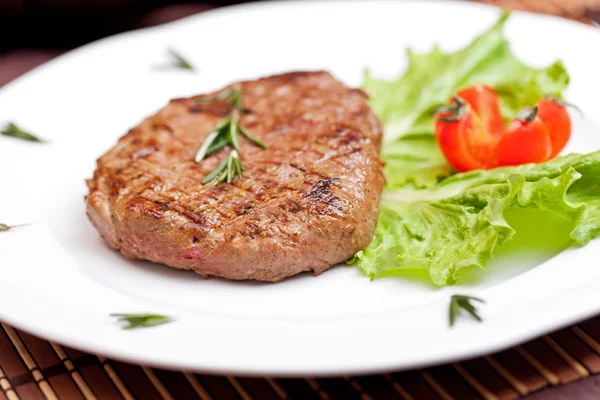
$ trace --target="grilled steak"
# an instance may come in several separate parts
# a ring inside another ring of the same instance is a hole
[[[240,136],[242,162],[247,169],[241,180],[236,178],[231,184],[202,184],[202,179],[217,166],[230,150],[226,148],[197,164],[194,160],[195,153],[208,134],[231,111],[227,102],[196,105],[198,97],[172,100],[166,107],[131,130],[111,149],[98,160],[94,178],[88,181],[87,214],[109,245],[131,258],[150,260],[181,269],[191,269],[205,277],[213,275],[236,280],[249,279],[277,281],[310,269],[318,274],[335,264],[346,260],[370,242],[375,228],[381,191],[384,181],[379,155],[382,133],[381,124],[366,104],[366,96],[362,91],[349,89],[326,72],[295,72],[240,83],[243,96],[242,124],[269,147],[261,149]]]

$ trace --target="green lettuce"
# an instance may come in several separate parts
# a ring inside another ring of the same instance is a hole
[[[438,146],[434,137],[413,137],[404,140],[400,140],[388,143],[382,148],[382,157],[385,161],[384,173],[387,179],[386,186],[388,190],[393,190],[401,188],[408,185],[417,188],[431,187],[439,182],[453,173],[452,169],[447,163]]]
[[[494,88],[499,95],[503,114],[506,119],[512,119],[520,109],[527,105],[534,105],[545,93],[560,96],[570,80],[562,62],[557,62],[545,68],[538,69],[528,66],[517,59],[511,51],[510,45],[502,33],[509,14],[505,12],[490,29],[478,37],[465,48],[457,52],[445,53],[436,45],[430,53],[417,55],[412,49],[407,48],[408,66],[406,70],[399,78],[389,81],[374,78],[368,70],[365,74],[363,89],[370,95],[370,106],[385,124],[385,142],[391,142],[403,137],[418,135],[432,136],[433,132],[433,120],[434,110],[447,102],[450,97],[460,89],[476,84],[486,84]]]
[[[472,266],[485,268],[486,264],[499,247],[514,235],[515,231],[504,217],[508,209],[539,210],[549,212],[571,223],[570,237],[577,245],[584,245],[600,233],[600,151],[587,155],[572,154],[541,164],[534,164],[457,174],[440,182],[431,189],[384,192],[376,235],[372,243],[365,249],[357,254],[350,262],[358,265],[368,277],[374,278],[387,273],[409,269],[425,268],[436,285],[454,284],[459,269]]]
[[[502,32],[509,14],[503,14],[494,25],[465,48],[454,53],[444,53],[437,46],[428,54],[416,54],[408,48],[408,66],[403,75],[392,81],[376,79],[367,70],[363,87],[370,97],[370,105],[383,122],[385,131],[382,157],[385,161],[386,188],[383,195],[376,234],[372,243],[348,262],[358,265],[370,278],[417,269],[426,270],[436,285],[454,284],[460,269],[473,266],[484,267],[498,248],[515,235],[516,221],[508,217],[517,213],[520,221],[539,221],[540,213],[550,213],[566,230],[570,240],[582,246],[600,233],[600,152],[587,155],[571,155],[538,165],[534,164],[454,175],[438,148],[434,134],[434,111],[462,88],[476,84],[488,84],[498,93],[504,118],[510,121],[523,106],[535,104],[545,93],[560,97],[569,82],[568,75],[560,61],[540,70],[526,65],[514,56]]]

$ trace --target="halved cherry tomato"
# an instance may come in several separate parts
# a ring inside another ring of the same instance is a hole
[[[481,135],[481,123],[478,118],[471,110],[468,105],[464,105],[463,115],[456,119],[449,113],[440,114],[436,123],[436,132],[439,145],[446,159],[451,166],[460,171],[466,171],[482,167],[482,158],[473,153],[470,139]],[[493,147],[489,146],[490,150]]]
[[[481,119],[484,131],[495,137],[500,137],[503,133],[505,129],[505,122],[500,110],[498,97],[495,91],[487,85],[476,85],[461,90],[456,94],[468,103],[472,109]]]
[[[529,111],[529,115],[518,117],[509,124],[506,131],[496,146],[494,153],[494,166],[500,166],[519,165],[527,163],[540,163],[549,160],[552,156],[553,151],[550,131],[539,116],[537,106],[533,109]]]
[[[544,162],[556,156],[565,146],[571,135],[571,122],[564,103],[552,98],[544,98],[532,109],[525,109],[524,114],[517,117],[506,128],[500,110],[498,98],[494,90],[484,85],[477,85],[459,91],[437,116],[436,125],[436,134],[441,150],[449,164],[459,171],[467,171],[475,169],[484,169],[500,166]]]
[[[447,107],[437,115],[436,128],[436,135],[441,149],[447,161],[456,169],[460,171],[466,171],[483,168],[487,168],[492,159],[494,147],[505,129],[496,93],[489,87],[482,85],[478,85],[459,91]]]
[[[558,100],[549,98],[544,98],[538,102],[538,115],[544,124],[548,128],[552,145],[552,151],[550,157],[553,158],[560,153],[566,145],[571,135],[571,121],[565,104]]]

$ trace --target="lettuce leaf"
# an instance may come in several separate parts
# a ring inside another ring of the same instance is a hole
[[[398,189],[408,185],[415,188],[424,188],[433,186],[453,173],[452,169],[447,163],[438,146],[434,137],[414,137],[391,142],[382,147],[382,158],[386,161],[384,172],[387,179],[386,185],[387,189],[392,190]]]
[[[436,45],[429,54],[416,54],[411,48],[407,49],[408,65],[406,70],[399,78],[389,81],[374,78],[368,70],[365,74],[363,88],[370,96],[370,106],[385,124],[385,141],[389,143],[404,137],[418,135],[433,136],[433,114],[435,109],[445,103],[459,89],[476,84],[486,84],[494,88],[499,94],[504,117],[508,120],[513,119],[517,112],[525,106],[535,104],[545,93],[560,96],[570,80],[561,62],[557,62],[545,68],[537,69],[528,66],[519,61],[510,50],[510,45],[502,33],[509,14],[505,12],[494,25],[465,48],[454,53],[445,53]]]
[[[532,164],[458,174],[444,180],[431,189],[385,192],[382,200],[377,231],[373,242],[365,249],[357,254],[350,262],[358,265],[372,279],[386,273],[407,269],[425,268],[436,285],[445,285],[454,283],[460,269],[471,266],[485,267],[488,261],[499,247],[514,235],[515,231],[506,220],[504,214],[509,209],[544,210],[572,222],[571,238],[577,245],[584,245],[600,233],[600,151],[587,155],[572,154],[541,164]]]

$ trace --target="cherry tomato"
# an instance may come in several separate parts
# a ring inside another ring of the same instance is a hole
[[[485,131],[495,137],[499,137],[504,133],[505,127],[505,122],[500,110],[499,101],[496,93],[493,89],[486,85],[476,85],[461,90],[456,94],[468,103],[481,120]]]
[[[537,107],[535,107],[531,111],[530,109],[527,116],[518,117],[509,124],[497,145],[494,152],[494,166],[500,166],[519,165],[527,163],[540,163],[548,160],[552,157],[553,149],[550,131],[539,115]]]
[[[566,105],[558,100],[545,98],[538,102],[538,115],[544,124],[548,128],[552,145],[552,150],[550,158],[553,158],[561,152],[570,138],[571,134],[571,121],[568,113],[566,109]]]
[[[460,171],[467,171],[482,167],[482,160],[471,152],[472,146],[470,142],[475,142],[469,137],[481,135],[481,123],[468,106],[467,104],[463,115],[456,119],[452,120],[452,114],[445,113],[439,115],[436,124],[436,135],[441,150],[449,164],[454,168]]]
[[[437,117],[436,126],[436,136],[442,152],[449,164],[459,171],[466,171],[483,168],[488,168],[491,164],[494,148],[504,130],[504,122],[501,115],[497,96],[491,88],[483,85],[478,85],[459,91],[457,94]]]

